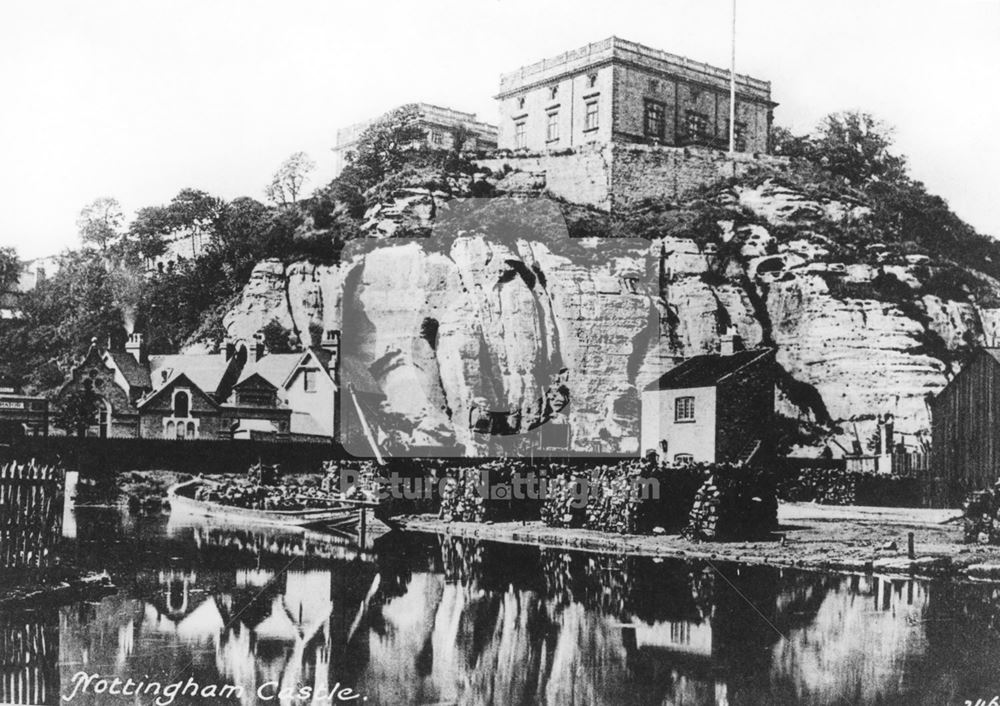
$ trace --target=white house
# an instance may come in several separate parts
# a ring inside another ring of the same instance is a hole
[[[656,451],[661,458],[678,464],[696,462],[743,462],[770,445],[770,433],[773,426],[775,383],[773,351],[769,349],[737,351],[738,341],[734,335],[723,336],[720,353],[697,356],[686,360],[648,385],[641,395],[641,452]]]

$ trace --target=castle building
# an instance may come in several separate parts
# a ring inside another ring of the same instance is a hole
[[[621,39],[611,37],[501,75],[498,99],[500,118],[498,146],[501,150],[524,150],[532,152],[573,148],[590,143],[624,142],[680,146],[697,145],[728,150],[730,71]],[[736,74],[736,149],[741,152],[768,153],[773,107],[770,82]]]
[[[414,148],[425,147],[431,149],[449,150],[455,148],[456,131],[463,127],[466,135],[460,149],[472,151],[494,150],[497,146],[497,126],[478,121],[475,114],[424,103],[412,104],[418,115],[418,125],[424,132],[425,136],[423,140],[410,146]],[[366,130],[388,114],[339,129],[336,134],[336,144],[333,150],[335,157],[335,174],[339,175],[347,162],[347,154],[356,148],[362,135]]]

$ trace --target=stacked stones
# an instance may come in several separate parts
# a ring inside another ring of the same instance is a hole
[[[471,522],[482,522],[487,519],[486,506],[486,501],[477,490],[476,474],[471,473],[456,473],[448,476],[442,485],[441,491],[439,516],[446,522],[460,521]]]
[[[966,543],[991,544],[995,545],[1000,544],[1000,481],[991,488],[973,492],[967,498],[964,504],[964,539]]]
[[[276,464],[272,465],[257,463],[249,468],[247,478],[252,485],[269,486],[279,485],[281,478],[280,466]]]
[[[777,503],[776,494],[761,472],[750,468],[718,466],[708,476],[701,488],[697,491],[689,517],[689,522],[683,533],[688,538],[707,541],[745,539],[766,535],[777,526]]]
[[[541,519],[544,524],[551,527],[583,527],[587,522],[586,506],[579,502],[581,485],[585,481],[581,476],[575,473],[565,473],[549,478],[548,491],[540,511]]]

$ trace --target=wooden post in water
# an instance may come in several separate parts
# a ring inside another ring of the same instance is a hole
[[[915,559],[914,531],[910,531],[908,534],[908,559]]]

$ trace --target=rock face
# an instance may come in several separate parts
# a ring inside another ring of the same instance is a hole
[[[515,447],[533,434],[558,436],[568,429],[569,448],[603,453],[637,453],[638,449],[638,390],[686,356],[715,351],[722,331],[733,325],[748,346],[774,345],[783,371],[778,410],[787,417],[825,426],[842,446],[871,435],[876,415],[893,413],[898,431],[915,436],[929,430],[928,395],[940,390],[957,368],[957,354],[969,346],[993,342],[1000,328],[1000,310],[942,296],[925,288],[932,268],[921,257],[873,257],[871,262],[838,262],[834,245],[813,226],[864,215],[863,207],[846,203],[810,201],[786,187],[766,183],[752,189],[734,189],[727,198],[756,215],[753,225],[718,224],[718,241],[705,245],[674,235],[627,243],[594,240],[502,239],[464,231],[445,246],[428,241],[384,240],[337,266],[262,261],[225,322],[230,336],[246,338],[275,318],[306,342],[315,328],[342,329],[343,349],[371,373],[386,398],[381,410],[396,426],[397,441],[404,445],[461,445],[469,454]],[[409,200],[380,210],[404,221],[412,204],[424,220],[425,198]],[[893,297],[881,296],[886,282],[893,284]]]

